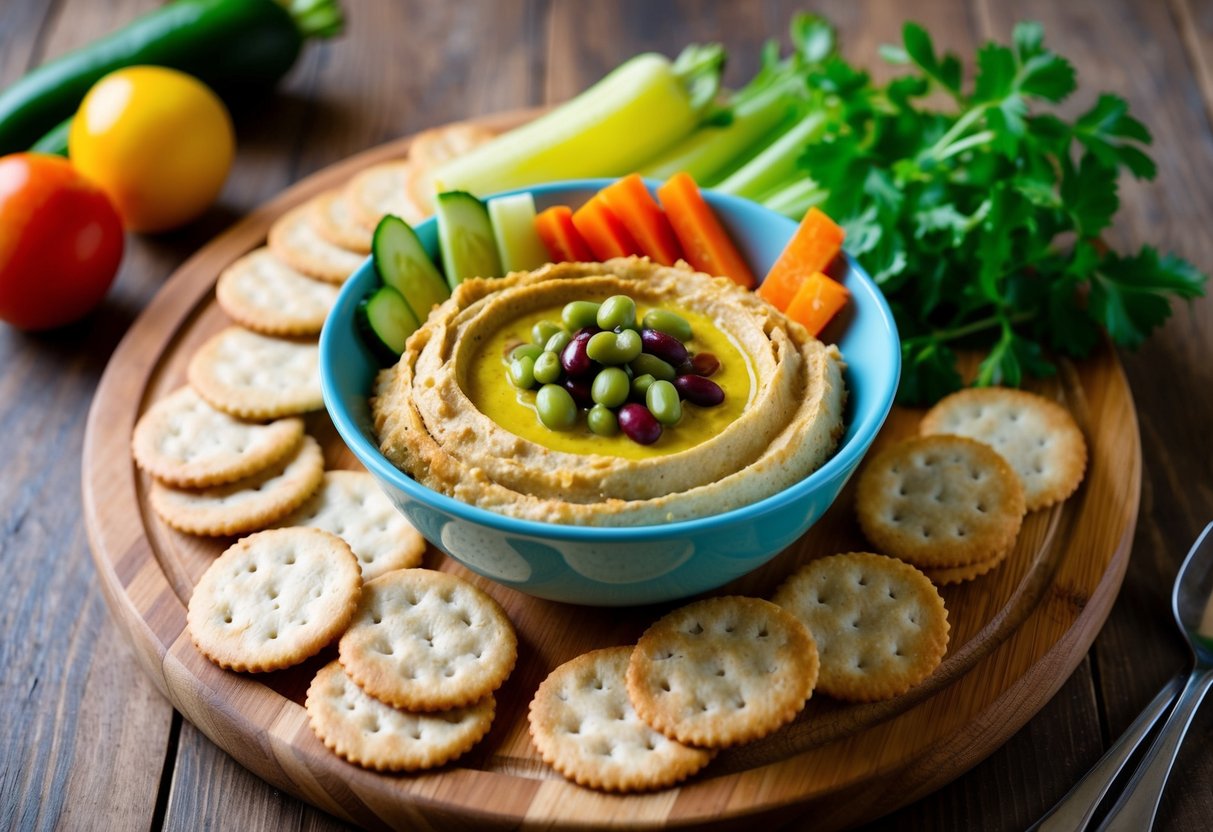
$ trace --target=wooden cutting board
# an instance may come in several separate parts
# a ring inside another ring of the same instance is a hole
[[[969,584],[943,590],[952,628],[946,661],[928,681],[894,701],[846,706],[817,697],[795,722],[764,740],[720,754],[704,771],[680,787],[640,796],[606,795],[576,786],[546,767],[528,742],[525,711],[535,688],[553,667],[588,649],[634,642],[645,627],[675,604],[616,611],[583,608],[530,598],[472,575],[431,548],[424,565],[468,576],[502,603],[520,635],[519,665],[498,695],[498,715],[491,733],[471,753],[442,769],[419,775],[381,775],[346,763],[329,752],[311,733],[302,703],[310,679],[335,650],[291,670],[258,676],[224,672],[197,653],[185,629],[185,610],[193,587],[212,560],[232,541],[193,538],[168,529],[147,506],[148,479],[132,464],[128,446],[135,421],[150,404],[185,382],[185,365],[197,345],[228,323],[214,301],[214,283],[222,267],[261,243],[275,217],[371,164],[407,154],[408,138],[360,154],[309,177],[246,217],[181,266],[130,330],[111,358],[90,410],[83,459],[83,492],[87,527],[100,582],[113,613],[157,687],[206,735],[261,778],[339,817],[370,828],[665,827],[749,827],[757,821],[812,817],[815,829],[835,829],[878,817],[955,779],[1001,745],[1050,699],[1081,660],[1108,614],[1125,572],[1140,499],[1141,449],[1133,401],[1119,362],[1108,346],[1035,388],[1070,408],[1087,437],[1091,457],[1085,482],[1066,504],[1028,515],[1013,555],[997,570]],[[867,548],[852,519],[853,483],[811,532],[770,563],[719,591],[767,596],[790,570],[817,555]],[[358,467],[322,412],[308,417],[308,431],[321,440],[329,467]],[[895,409],[877,444],[914,432],[920,412]],[[521,122],[528,114],[513,113],[478,121],[499,130]]]

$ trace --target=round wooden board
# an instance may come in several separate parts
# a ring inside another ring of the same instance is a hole
[[[812,815],[815,829],[838,829],[880,816],[953,780],[1001,745],[1049,700],[1081,660],[1108,614],[1125,572],[1139,504],[1141,451],[1133,400],[1120,365],[1109,347],[1036,388],[1071,409],[1090,443],[1086,481],[1066,504],[1028,515],[1013,555],[995,572],[968,584],[944,590],[953,637],[945,662],[925,684],[890,702],[848,706],[815,698],[796,721],[765,740],[720,754],[703,772],[678,788],[637,796],[604,795],[567,782],[543,764],[528,740],[525,711],[536,686],[553,667],[590,648],[634,642],[645,627],[673,605],[622,610],[583,608],[533,599],[471,575],[431,548],[424,565],[469,576],[501,602],[519,631],[519,665],[498,695],[498,718],[489,736],[461,760],[424,775],[382,775],[347,764],[329,752],[311,733],[301,702],[311,677],[334,653],[330,650],[299,668],[258,676],[223,671],[198,654],[185,630],[185,610],[192,588],[213,558],[231,541],[191,538],[168,529],[147,506],[148,479],[134,468],[128,449],[133,425],[149,404],[184,383],[186,362],[201,341],[228,323],[214,301],[214,283],[221,268],[263,242],[272,221],[288,208],[341,183],[365,166],[405,155],[410,141],[404,139],[370,150],[311,176],[242,220],[183,264],[133,326],[113,355],[91,407],[84,450],[83,489],[87,527],[102,589],[147,672],[176,707],[218,745],[266,781],[340,817],[370,828],[663,827],[748,827],[757,820]],[[817,555],[867,548],[853,521],[851,485],[810,533],[766,566],[720,591],[767,596],[790,570]],[[329,467],[358,467],[322,412],[309,417],[308,430],[322,441]],[[921,413],[896,408],[878,443],[913,433]],[[477,121],[493,130],[513,126],[531,114],[514,112]]]

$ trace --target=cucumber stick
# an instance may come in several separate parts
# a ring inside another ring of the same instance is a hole
[[[494,236],[504,272],[525,271],[533,270],[549,262],[550,256],[536,229],[536,210],[533,196],[529,192],[494,198],[488,202],[488,209]]]
[[[452,289],[470,277],[499,277],[503,273],[488,212],[483,202],[471,194],[463,191],[441,192],[436,198],[436,212],[439,243],[447,282]]]
[[[433,307],[447,299],[450,293],[446,283],[411,227],[402,218],[388,214],[379,222],[372,239],[373,264],[383,283],[396,289],[403,297],[419,321],[424,322]]]
[[[391,362],[402,354],[408,337],[421,325],[401,294],[390,286],[382,286],[359,304],[356,313],[356,322],[366,341],[380,359]]]
[[[554,180],[594,176],[626,175],[693,131],[700,118],[682,78],[668,59],[656,54],[642,54],[625,62],[588,90],[537,119],[440,166],[433,174],[439,189],[462,189],[481,195]]]

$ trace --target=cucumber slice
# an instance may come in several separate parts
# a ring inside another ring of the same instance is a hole
[[[394,362],[403,352],[407,338],[421,325],[401,294],[390,286],[382,286],[360,303],[357,309],[356,320],[366,342],[381,360]]]
[[[534,270],[550,261],[550,256],[535,228],[536,210],[533,196],[528,192],[493,199],[488,202],[488,209],[497,247],[505,273]]]
[[[424,321],[433,307],[447,299],[450,294],[448,287],[411,226],[397,216],[387,215],[377,225],[372,240],[373,263],[383,283],[396,289],[403,297],[419,321]]]
[[[463,190],[440,193],[436,198],[436,211],[439,240],[446,279],[452,289],[470,277],[500,277],[502,270],[487,209],[479,199]]]

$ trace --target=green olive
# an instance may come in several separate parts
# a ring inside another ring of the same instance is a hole
[[[626,364],[640,356],[643,344],[640,334],[632,330],[624,330],[618,333],[608,331],[595,334],[588,341],[586,351],[590,358],[603,364],[612,365]]]
[[[557,353],[544,351],[533,363],[533,373],[535,381],[541,384],[548,384],[556,382],[561,375],[562,367]]]
[[[598,326],[603,330],[626,329],[631,329],[635,327],[636,319],[636,304],[631,298],[625,295],[615,295],[606,299],[598,309],[596,318]]]
[[[535,360],[527,354],[512,360],[509,365],[508,374],[511,382],[518,388],[527,389],[534,387],[536,379],[534,374]]]
[[[676,376],[676,371],[670,364],[648,353],[641,353],[629,363],[636,376],[648,374],[659,380],[672,381]]]
[[[654,383],[656,379],[651,374],[647,374],[638,375],[632,380],[631,387],[633,395],[640,399],[643,399],[650,385]]]
[[[617,367],[607,367],[599,372],[592,383],[591,394],[593,401],[608,408],[617,407],[625,402],[629,395],[631,386],[625,371]]]
[[[545,384],[540,389],[536,397],[536,409],[541,422],[551,430],[567,430],[575,424],[577,417],[578,409],[570,393],[561,386],[554,384]]]
[[[559,355],[572,339],[572,337],[568,332],[561,330],[550,337],[544,346],[544,350]]]
[[[600,304],[589,301],[574,301],[565,305],[562,310],[561,317],[566,330],[570,332],[575,332],[583,327],[596,325]]]
[[[565,331],[560,325],[554,322],[545,320],[537,322],[533,327],[531,331],[533,343],[541,346],[546,344],[551,337],[559,332]]]
[[[682,415],[680,399],[677,390],[670,381],[658,380],[650,384],[645,394],[645,402],[648,409],[661,425],[671,426],[677,423]]]
[[[693,338],[691,326],[688,321],[676,314],[662,309],[654,309],[646,313],[643,319],[643,324],[645,328],[663,332],[685,343]]]
[[[613,436],[619,432],[618,420],[614,412],[602,404],[596,404],[587,412],[587,421],[590,431],[597,435],[604,436]]]
[[[514,361],[524,357],[528,357],[533,361],[537,359],[543,352],[543,348],[534,344],[521,344],[513,349],[510,353],[510,360]]]

